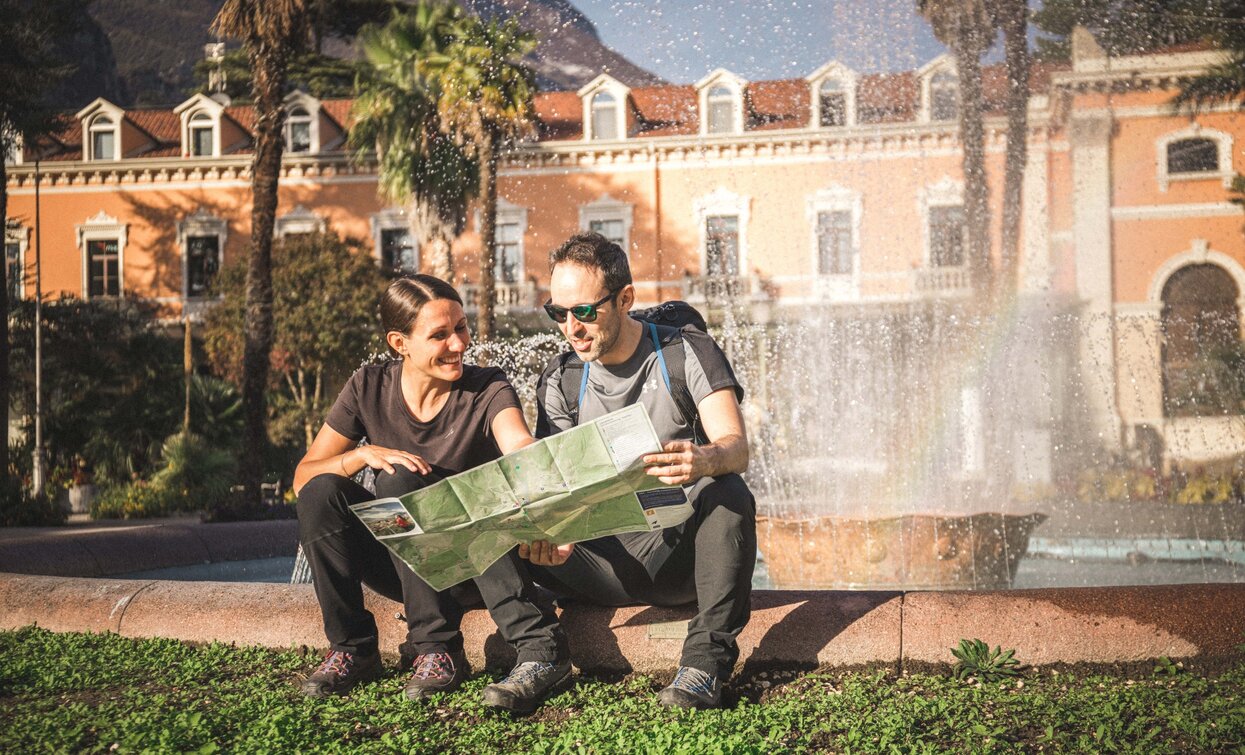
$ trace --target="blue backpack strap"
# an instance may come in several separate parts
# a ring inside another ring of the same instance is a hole
[[[648,327],[656,349],[661,370],[669,392],[685,422],[693,430],[694,440],[699,446],[708,442],[701,424],[697,407],[687,383],[686,372],[686,343],[682,336],[681,328],[654,325],[650,323]]]
[[[656,325],[648,321],[646,325],[653,343],[663,378],[668,391],[673,395],[673,389],[671,385],[671,378]]]
[[[578,408],[583,405],[583,400],[587,390],[590,364],[581,361],[582,367],[582,375],[578,392],[577,401],[575,405],[575,419],[578,423]]]

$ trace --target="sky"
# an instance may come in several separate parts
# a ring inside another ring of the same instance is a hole
[[[917,0],[572,0],[575,6],[594,23],[603,42],[638,65],[674,83],[693,83],[720,66],[751,80],[805,77],[833,58],[860,72],[916,69],[944,51],[915,10]]]

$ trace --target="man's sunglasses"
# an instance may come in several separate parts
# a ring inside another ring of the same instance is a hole
[[[588,304],[579,304],[568,307],[554,305],[551,300],[544,304],[544,309],[551,319],[558,323],[566,323],[568,312],[578,321],[582,323],[590,323],[596,321],[598,314],[598,308],[613,298],[621,289],[609,292],[598,301]]]

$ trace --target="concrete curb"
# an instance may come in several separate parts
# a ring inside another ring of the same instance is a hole
[[[1218,663],[1241,657],[1236,648],[1245,634],[1245,585],[1205,585],[986,592],[928,592],[898,593],[759,591],[754,594],[752,620],[739,639],[742,669],[886,666],[898,669],[951,662],[950,648],[962,638],[979,638],[993,645],[1017,649],[1017,657],[1029,664],[1130,662],[1161,657]],[[165,637],[195,642],[215,641],[273,647],[326,646],[311,585],[294,585],[102,579],[0,574],[0,630],[36,624],[52,631],[112,631],[129,637]],[[644,607],[612,609],[576,604],[562,610],[576,665],[585,670],[660,672],[676,667],[691,610]],[[462,625],[467,653],[474,666],[505,667],[514,659],[485,610],[468,611]],[[380,627],[382,649],[393,651],[404,635],[404,625],[393,618],[401,606],[370,593],[367,599]]]

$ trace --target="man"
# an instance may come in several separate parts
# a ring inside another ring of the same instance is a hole
[[[738,657],[736,638],[749,619],[751,582],[755,563],[755,500],[740,475],[748,466],[749,450],[739,405],[742,391],[725,356],[709,336],[691,327],[675,334],[676,342],[658,349],[647,325],[629,316],[636,296],[624,250],[597,233],[576,234],[551,254],[551,298],[545,309],[557,323],[588,373],[581,391],[579,371],[567,379],[576,381],[574,395],[581,395],[578,407],[571,408],[561,386],[568,359],[557,356],[546,369],[538,395],[538,436],[545,437],[637,402],[646,406],[664,450],[644,457],[648,473],[671,485],[684,485],[695,509],[691,517],[680,526],[651,532],[629,533],[561,547],[542,542],[520,547],[519,555],[532,561],[534,578],[563,595],[606,605],[678,605],[696,601],[698,611],[689,626],[675,680],[658,694],[661,704],[682,707],[718,707],[722,688]],[[668,390],[662,357],[666,349],[683,349],[687,385],[698,415],[689,422]],[[704,444],[695,444],[697,419],[703,431]]]

